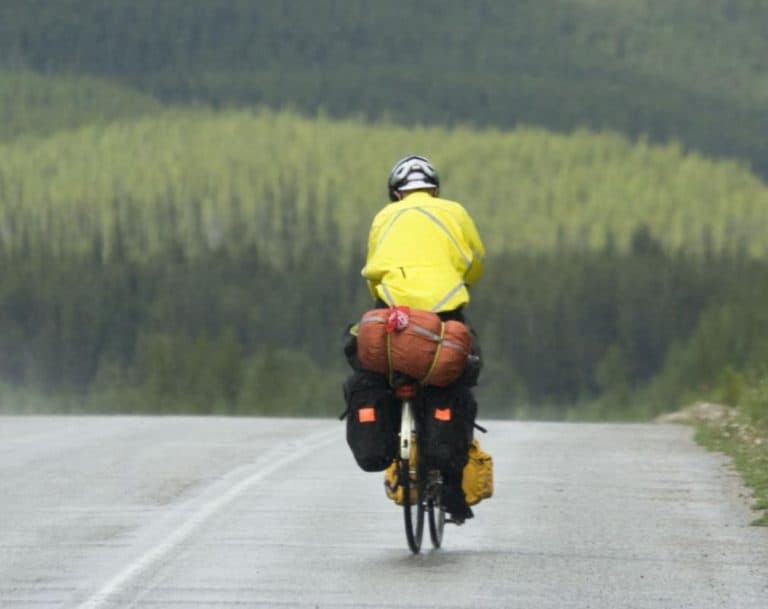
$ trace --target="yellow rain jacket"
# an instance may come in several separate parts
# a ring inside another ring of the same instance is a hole
[[[435,197],[424,191],[415,191],[400,201],[389,204],[378,213],[373,221],[369,236],[367,260],[361,274],[367,279],[372,296],[392,305],[405,305],[413,308],[438,312],[455,309],[469,302],[468,286],[472,285],[482,276],[485,250],[473,220],[459,203]]]

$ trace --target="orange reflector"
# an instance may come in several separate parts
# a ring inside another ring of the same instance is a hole
[[[437,408],[434,415],[435,419],[442,421],[451,421],[451,408],[445,408],[443,409]]]
[[[358,418],[360,423],[371,423],[376,421],[376,413],[374,407],[363,407],[358,412]]]

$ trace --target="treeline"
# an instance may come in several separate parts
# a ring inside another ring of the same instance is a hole
[[[504,132],[437,128],[409,129],[386,123],[371,126],[359,121],[308,120],[289,112],[215,112],[177,109],[129,121],[60,133],[43,140],[24,140],[0,146],[0,249],[8,253],[45,252],[50,256],[87,255],[104,260],[116,259],[142,260],[173,247],[192,257],[222,250],[235,254],[255,243],[275,268],[291,262],[328,234],[334,245],[334,257],[348,261],[361,250],[371,218],[385,200],[385,177],[391,162],[412,149],[431,156],[442,172],[445,196],[464,202],[474,214],[490,251],[550,252],[557,250],[629,250],[634,229],[644,225],[667,252],[764,256],[767,251],[768,191],[760,180],[735,163],[716,163],[683,152],[677,144],[659,147],[613,135],[597,135],[582,131],[566,137],[530,128]]]
[[[56,131],[94,124],[104,124],[121,119],[127,119],[161,110],[162,104],[150,96],[129,88],[102,79],[84,76],[52,77],[25,70],[0,69],[0,142],[24,135],[47,135]]]
[[[0,409],[45,409],[105,412],[146,412],[302,414],[325,415],[338,412],[342,362],[335,350],[356,297],[351,293],[352,283],[336,265],[315,253],[280,271],[272,267],[255,247],[234,258],[223,252],[192,261],[171,248],[163,255],[138,263],[115,260],[107,263],[88,257],[61,258],[39,254],[0,258],[3,271],[0,286],[0,374],[6,395],[0,395]],[[42,402],[25,400],[26,389],[32,389]]]
[[[341,350],[343,329],[371,305],[358,270],[337,261],[332,241],[325,240],[286,268],[275,268],[256,247],[237,254],[221,252],[193,259],[174,249],[143,262],[35,255],[0,255],[0,407],[3,411],[63,409],[75,412],[125,412],[334,415],[342,409],[340,385],[346,372]],[[486,364],[478,392],[485,416],[641,418],[676,405],[687,390],[717,383],[728,366],[743,367],[768,355],[768,316],[763,305],[768,283],[768,264],[760,260],[668,256],[644,229],[637,230],[630,251],[560,252],[536,256],[518,253],[491,256],[488,274],[476,291],[468,313],[482,340]],[[24,397],[29,388],[35,389],[40,402]]]
[[[655,140],[677,139],[712,156],[747,158],[758,171],[768,175],[768,118],[764,110],[768,101],[768,44],[764,29],[768,14],[765,3],[746,0],[593,3],[580,0],[501,3],[485,0],[468,4],[459,0],[385,3],[321,0],[309,3],[298,0],[167,0],[161,3],[110,2],[108,11],[96,0],[62,0],[58,2],[5,3],[0,8],[0,60],[6,65],[57,74],[88,74],[117,79],[167,100],[210,103],[219,106],[267,104],[277,107],[289,105],[314,115],[321,108],[334,116],[392,117],[402,123],[493,125],[508,128],[522,123],[569,131],[577,127],[619,130],[633,136],[645,134]]]
[[[491,358],[487,389],[499,400],[514,395],[513,404],[532,404],[531,410],[521,409],[525,415],[603,419],[616,417],[644,419],[706,396],[733,403],[731,375],[755,371],[764,373],[768,347],[768,314],[764,305],[768,292],[768,266],[765,262],[726,256],[695,257],[666,254],[642,226],[634,234],[631,250],[623,254],[612,250],[575,254],[564,251],[534,256],[514,255],[497,260],[475,308],[485,342],[500,359]]]
[[[221,112],[167,109],[155,115],[36,138],[19,138],[0,146],[0,410],[330,415],[341,409],[340,385],[346,371],[340,350],[342,329],[370,306],[360,273],[369,221],[385,201],[384,178],[391,162],[412,149],[432,156],[442,173],[445,195],[466,202],[489,246],[488,275],[479,285],[468,313],[483,340],[486,368],[478,391],[486,416],[641,418],[677,405],[689,393],[727,386],[730,375],[755,368],[768,354],[765,307],[768,272],[764,234],[768,220],[768,188],[736,163],[713,163],[673,145],[658,147],[617,136],[578,132],[566,137],[532,129],[502,132],[438,128],[407,129],[390,124],[303,118],[287,111]]]

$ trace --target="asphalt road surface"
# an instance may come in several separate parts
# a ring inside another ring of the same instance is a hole
[[[400,510],[384,497],[382,475],[358,471],[344,441],[344,426],[337,421],[280,419],[0,417],[0,607],[93,609],[117,607],[412,608],[710,608],[768,608],[768,529],[752,527],[748,496],[724,458],[695,446],[689,428],[667,425],[581,425],[483,421],[491,430],[481,443],[494,454],[496,495],[475,508],[476,517],[461,527],[447,526],[443,549],[412,556],[407,549]]]

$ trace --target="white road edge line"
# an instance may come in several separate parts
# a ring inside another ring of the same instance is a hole
[[[339,431],[323,432],[302,440],[307,443],[292,453],[265,466],[239,482],[221,495],[205,503],[191,516],[159,543],[150,549],[107,582],[92,596],[77,606],[77,609],[97,609],[109,602],[111,596],[125,587],[127,583],[161,559],[189,537],[193,532],[215,513],[225,507],[251,487],[281,468],[308,455],[339,438]]]

